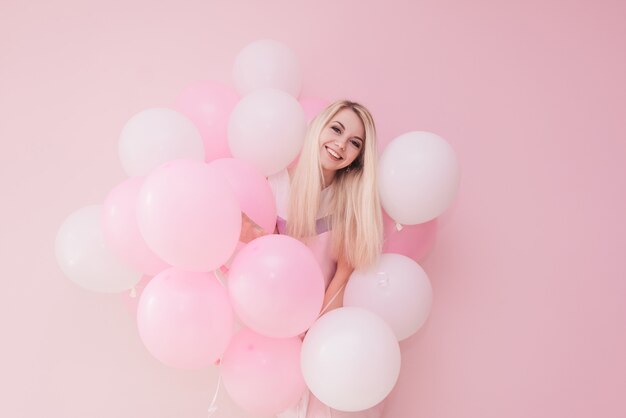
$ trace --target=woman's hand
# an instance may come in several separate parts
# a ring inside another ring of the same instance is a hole
[[[242,211],[242,224],[240,238],[239,240],[244,243],[247,243],[255,239],[268,234],[258,225],[253,221]]]
[[[344,257],[340,256],[337,263],[337,269],[325,293],[322,309],[320,316],[329,311],[343,306],[343,297],[346,285],[354,269]]]

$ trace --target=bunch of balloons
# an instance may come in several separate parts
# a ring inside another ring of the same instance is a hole
[[[134,115],[123,127],[119,141],[119,158],[129,178],[112,189],[102,204],[79,208],[60,225],[56,241],[56,259],[67,277],[88,290],[115,293],[144,286],[136,309],[139,334],[149,352],[166,365],[179,368],[203,368],[219,362],[225,389],[243,409],[270,416],[296,404],[307,387],[323,402],[336,409],[351,411],[366,409],[380,402],[394,387],[401,366],[398,342],[415,333],[427,318],[433,296],[428,278],[417,262],[432,249],[436,233],[436,219],[454,199],[459,176],[453,151],[441,138],[426,132],[411,132],[392,140],[380,159],[380,193],[385,212],[385,253],[372,269],[354,272],[345,291],[344,306],[318,318],[325,292],[323,274],[309,247],[287,236],[273,234],[277,212],[267,177],[289,166],[298,157],[308,121],[328,104],[323,99],[299,98],[301,78],[297,57],[288,47],[276,41],[264,40],[250,44],[239,53],[234,66],[235,89],[210,80],[195,83],[180,94],[172,108],[151,108]],[[269,234],[246,244],[239,242],[243,212]]]

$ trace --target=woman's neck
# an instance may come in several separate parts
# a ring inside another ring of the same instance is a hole
[[[322,169],[322,189],[324,189],[332,184],[334,180],[335,175],[335,171],[331,170],[326,170]]]

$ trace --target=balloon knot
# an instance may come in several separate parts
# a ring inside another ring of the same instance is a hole
[[[377,278],[377,283],[379,287],[387,287],[389,284],[389,279],[386,273],[384,272],[379,272],[376,274]]]

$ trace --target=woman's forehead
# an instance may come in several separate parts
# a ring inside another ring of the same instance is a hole
[[[360,117],[350,108],[344,108],[338,112],[331,118],[331,122],[338,122],[342,124],[345,130],[350,131],[351,134],[355,136],[364,137],[364,127]]]

